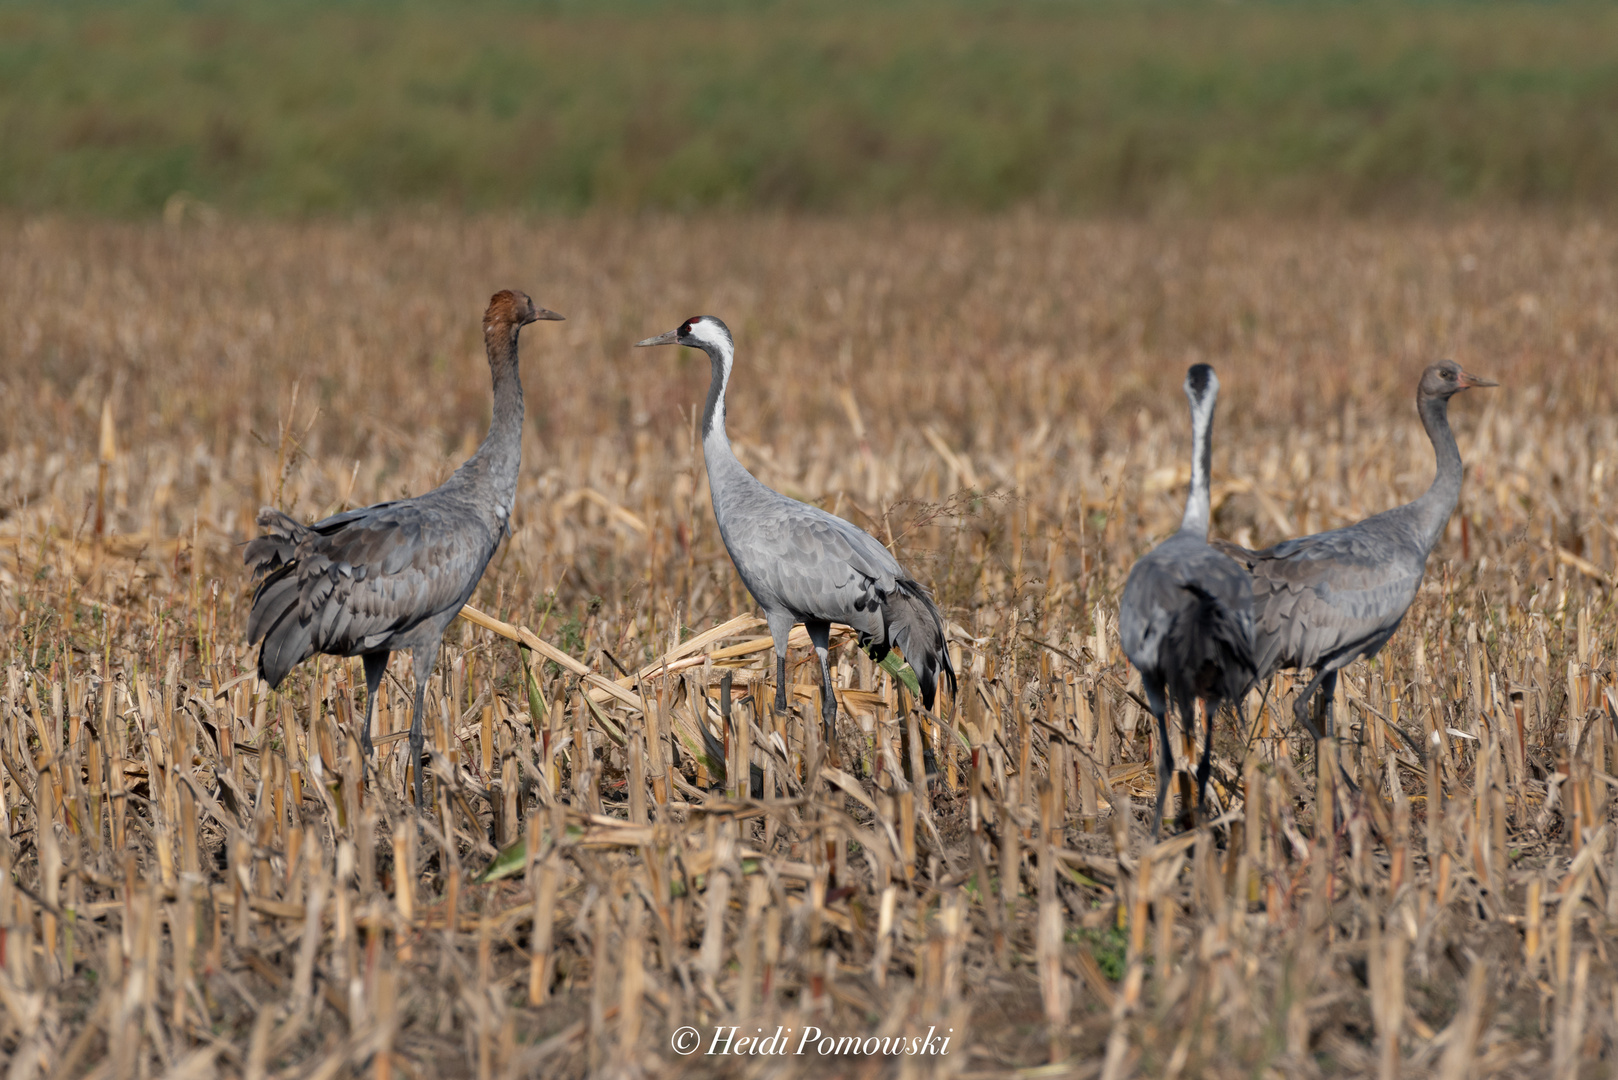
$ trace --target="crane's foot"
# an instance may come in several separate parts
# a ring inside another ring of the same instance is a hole
[[[1155,801],[1152,819],[1152,838],[1154,843],[1160,840],[1164,818],[1164,812],[1167,801],[1167,786],[1160,783],[1157,797]]]
[[[932,744],[927,735],[926,730],[921,730],[920,735],[922,741],[923,759],[923,771],[929,785],[935,785],[939,782],[940,770],[937,757]]]
[[[841,764],[837,746],[835,720],[836,714],[833,710],[830,714],[822,712],[822,734],[828,762],[834,767],[841,768]]]
[[[1362,790],[1347,772],[1346,767],[1339,762],[1339,778],[1351,796],[1357,798],[1362,795]]]
[[[413,765],[414,806],[419,813],[424,807],[423,745],[424,739],[420,736],[413,733],[409,740],[409,744]]]
[[[1191,777],[1184,772],[1176,772],[1176,778],[1180,793],[1180,810],[1175,820],[1176,830],[1182,832],[1196,828],[1196,804],[1193,799]]]
[[[1217,816],[1214,812],[1218,807],[1210,807],[1208,795],[1208,787],[1211,774],[1211,762],[1205,757],[1197,771],[1197,790],[1196,813],[1193,827],[1200,827],[1212,821]]]
[[[1196,812],[1193,828],[1200,830],[1204,828],[1208,829],[1213,840],[1215,850],[1228,850],[1231,833],[1229,825],[1215,825],[1218,816],[1214,811],[1218,808],[1209,806],[1205,800],[1200,800]]]
[[[1321,742],[1323,735],[1315,722],[1307,701],[1301,699],[1294,704],[1295,718],[1302,729],[1308,732],[1310,736],[1317,745]]]

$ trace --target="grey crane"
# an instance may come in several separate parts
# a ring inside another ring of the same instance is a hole
[[[1449,399],[1464,389],[1497,386],[1496,382],[1473,376],[1449,359],[1427,366],[1417,387],[1418,412],[1436,454],[1436,475],[1429,489],[1414,501],[1339,529],[1285,541],[1256,552],[1225,542],[1215,542],[1220,550],[1242,562],[1251,574],[1254,595],[1256,665],[1261,679],[1282,668],[1313,669],[1314,675],[1294,703],[1295,716],[1317,741],[1323,736],[1308,710],[1317,689],[1323,696],[1326,735],[1331,733],[1331,706],[1338,671],[1360,657],[1372,658],[1396,632],[1423,579],[1425,562],[1458,503],[1464,467],[1447,416]]]
[[[696,316],[664,334],[638,342],[637,347],[676,344],[702,349],[710,357],[712,374],[702,426],[703,446],[714,511],[725,546],[745,586],[764,610],[777,659],[776,710],[786,710],[785,686],[788,639],[793,624],[802,621],[818,656],[823,680],[822,720],[829,733],[837,711],[828,659],[829,628],[833,622],[854,628],[861,644],[878,663],[896,645],[916,672],[923,704],[931,710],[940,673],[955,693],[956,678],[946,646],[944,624],[928,590],[909,576],[886,548],[867,533],[839,517],[775,492],[751,475],[734,455],[725,427],[725,396],[734,358],[734,341],[723,321],[710,316]]]
[[[484,317],[484,339],[493,382],[493,409],[489,433],[475,453],[440,486],[424,495],[350,510],[307,526],[272,508],[261,509],[256,522],[263,533],[245,546],[245,561],[259,580],[248,621],[249,644],[262,642],[258,673],[274,689],[295,666],[317,653],[363,658],[368,693],[362,743],[367,760],[372,753],[371,724],[375,701],[391,651],[411,651],[415,676],[415,697],[409,740],[417,808],[423,803],[423,699],[445,629],[469,599],[499,543],[508,534],[520,463],[523,399],[517,354],[520,328],[538,320],[562,320],[561,315],[535,306],[526,293],[503,291],[493,295]]]
[[[1194,703],[1199,697],[1206,703],[1204,749],[1196,772],[1198,806],[1203,805],[1210,770],[1213,718],[1223,702],[1238,702],[1255,677],[1252,584],[1239,563],[1209,547],[1211,430],[1219,383],[1211,366],[1199,364],[1190,367],[1184,385],[1192,417],[1193,451],[1190,489],[1180,529],[1136,562],[1130,571],[1120,604],[1119,631],[1123,650],[1138,670],[1158,730],[1157,798],[1152,835],[1159,835],[1174,766],[1167,726],[1167,707],[1178,705],[1187,732],[1194,730]]]

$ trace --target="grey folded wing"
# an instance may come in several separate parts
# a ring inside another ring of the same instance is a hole
[[[1138,559],[1131,569],[1120,602],[1118,625],[1121,647],[1134,666],[1140,671],[1157,671],[1161,662],[1159,649],[1178,615],[1195,599],[1182,588],[1172,560],[1164,557],[1160,548]]]
[[[737,538],[747,545],[748,576],[780,602],[801,614],[877,632],[881,625],[883,600],[895,591],[904,572],[891,554],[875,539],[848,522],[811,506],[782,499],[775,513],[754,515],[748,519],[746,537]]]
[[[1397,536],[1380,536],[1351,528],[1285,542],[1251,555],[1259,674],[1266,675],[1281,667],[1312,668],[1376,651],[1397,628],[1417,592],[1423,576],[1425,553]]]
[[[409,501],[374,506],[338,515],[302,529],[288,553],[285,540],[260,547],[261,563],[276,564],[260,584],[249,621],[249,641],[265,637],[267,650],[280,630],[300,654],[315,651],[347,656],[374,649],[416,625],[460,606],[475,586],[498,540],[479,521],[456,518]]]

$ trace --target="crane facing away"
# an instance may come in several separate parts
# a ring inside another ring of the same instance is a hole
[[[1251,582],[1237,561],[1209,547],[1211,430],[1219,383],[1211,366],[1199,364],[1190,367],[1184,385],[1192,417],[1193,451],[1190,489],[1180,530],[1137,561],[1132,567],[1120,602],[1119,633],[1123,650],[1141,674],[1142,684],[1158,731],[1157,798],[1153,822],[1153,838],[1159,834],[1174,768],[1173,751],[1168,738],[1167,707],[1179,706],[1186,732],[1194,731],[1196,698],[1205,701],[1204,747],[1196,773],[1198,807],[1203,805],[1210,772],[1213,718],[1222,702],[1238,702],[1255,677]]]
[[[1427,558],[1458,503],[1464,467],[1447,416],[1449,398],[1466,389],[1499,385],[1468,373],[1452,360],[1445,360],[1425,368],[1417,389],[1418,412],[1436,454],[1436,475],[1429,489],[1415,501],[1338,529],[1286,541],[1256,552],[1221,541],[1214,545],[1246,566],[1253,581],[1257,677],[1264,678],[1282,668],[1313,669],[1314,675],[1294,703],[1295,716],[1317,741],[1323,736],[1308,708],[1317,691],[1321,694],[1327,735],[1331,734],[1331,707],[1338,671],[1358,658],[1375,656],[1396,631],[1419,590]]]
[[[484,317],[484,339],[494,387],[490,431],[476,452],[445,483],[424,495],[350,510],[307,526],[272,508],[261,509],[256,522],[263,533],[246,545],[244,560],[259,580],[248,621],[249,644],[262,642],[258,674],[274,689],[296,665],[318,653],[363,658],[368,693],[362,743],[367,760],[372,752],[371,723],[376,699],[391,651],[409,650],[414,660],[415,696],[409,739],[416,807],[423,804],[423,701],[445,629],[469,599],[499,543],[509,532],[520,462],[523,401],[517,356],[520,328],[538,320],[561,320],[563,316],[538,307],[522,292],[503,291],[493,295]]]
[[[734,455],[725,427],[725,396],[734,358],[734,341],[725,323],[711,316],[696,316],[664,334],[638,342],[637,347],[677,344],[703,349],[711,359],[711,379],[702,425],[703,446],[714,511],[725,546],[744,584],[764,611],[777,659],[776,710],[784,712],[788,638],[793,624],[802,621],[819,658],[823,685],[822,719],[829,736],[837,710],[828,659],[829,627],[835,622],[855,629],[860,644],[879,663],[895,645],[916,672],[923,704],[931,710],[940,673],[955,694],[956,678],[946,645],[943,620],[927,589],[910,577],[882,544],[846,520],[773,491],[750,474]]]

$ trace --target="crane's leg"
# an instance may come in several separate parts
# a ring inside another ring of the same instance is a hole
[[[829,622],[805,622],[805,627],[820,663],[822,678],[822,698],[821,713],[824,732],[828,745],[832,743],[835,733],[836,703],[833,680],[829,668]]]
[[[790,614],[766,612],[766,617],[776,655],[777,667],[777,682],[774,708],[777,713],[785,713],[787,709],[786,684],[786,671],[789,636],[794,622]]]
[[[419,812],[424,806],[423,750],[424,746],[424,696],[426,686],[432,675],[437,658],[438,644],[434,643],[431,647],[420,646],[412,650],[415,675],[415,693],[412,720],[408,741],[414,776],[414,805]]]
[[[1322,733],[1311,715],[1310,704],[1316,692],[1329,673],[1325,670],[1319,670],[1298,696],[1294,704],[1294,713],[1301,726],[1305,728],[1317,744],[1323,739]]]
[[[710,777],[720,777],[711,786],[716,790],[722,790],[728,777],[724,775],[729,765],[723,742],[711,732],[705,718],[697,723],[706,753],[711,760],[709,767]]]
[[[1198,811],[1206,816],[1206,787],[1211,774],[1211,759],[1212,737],[1214,726],[1214,718],[1219,702],[1204,700],[1204,744],[1196,774]]]
[[[1333,708],[1338,669],[1333,668],[1322,681],[1320,693],[1324,703],[1325,717],[1325,733],[1328,738],[1332,737],[1334,727]],[[1357,796],[1360,792],[1360,788],[1348,774],[1345,766],[1339,761],[1339,774],[1348,791]]]
[[[1316,742],[1318,754],[1320,742],[1331,733],[1331,698],[1334,697],[1337,669],[1330,668],[1319,671],[1305,688],[1294,705],[1295,715]],[[1311,715],[1310,703],[1317,691],[1325,697],[1324,712],[1327,727],[1324,736]],[[1339,761],[1337,772],[1340,779],[1351,796],[1359,796],[1360,788],[1348,774],[1346,769]],[[1333,810],[1333,822],[1338,820],[1338,810]]]
[[[1324,718],[1324,733],[1327,738],[1331,738],[1333,734],[1333,707],[1338,673],[1337,669],[1332,669],[1324,674],[1318,694],[1317,705]]]
[[[367,688],[367,708],[361,738],[363,754],[367,768],[374,752],[374,747],[372,730],[375,705],[385,673],[390,653],[384,652],[368,653],[362,655]]]
[[[1177,783],[1180,795],[1180,808],[1175,820],[1178,828],[1182,831],[1195,827],[1195,804],[1193,796],[1193,776],[1191,770],[1191,762],[1196,756],[1195,742],[1196,730],[1196,699],[1192,698],[1183,704],[1180,711],[1182,720],[1181,734],[1187,757],[1187,771],[1172,770],[1171,776]]]
[[[1173,773],[1173,752],[1169,741],[1166,715],[1167,707],[1163,687],[1143,679],[1143,688],[1146,693],[1150,710],[1156,719],[1158,732],[1157,793],[1152,825],[1152,833],[1154,841],[1160,836],[1164,810],[1167,800]]]

